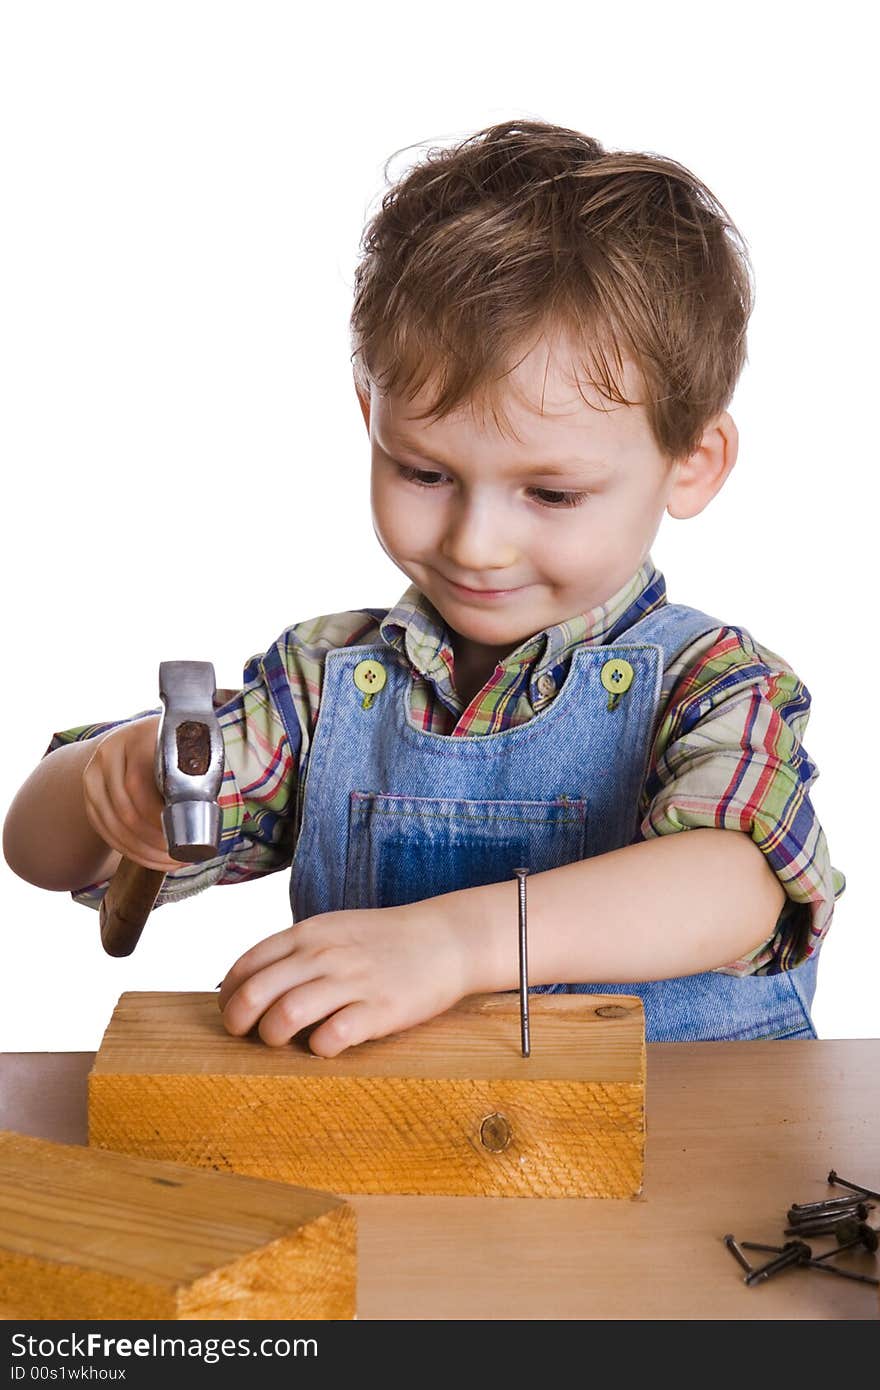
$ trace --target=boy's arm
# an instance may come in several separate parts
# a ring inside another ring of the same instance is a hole
[[[529,984],[563,982],[616,983],[668,978],[712,970],[748,953],[771,936],[786,894],[761,853],[747,834],[703,828],[648,840],[527,878]],[[517,884],[512,881],[454,892],[432,900],[435,908],[452,923],[470,963],[468,993],[512,989],[518,981]]]
[[[808,793],[818,773],[800,741],[809,715],[810,693],[789,666],[740,628],[726,627],[698,639],[667,673],[671,693],[656,735],[638,843],[528,879],[530,940],[537,931],[539,944],[529,953],[532,983],[570,982],[613,983],[665,978],[719,969],[742,976],[776,959],[787,967],[800,964],[822,939],[845,880],[830,864],[827,845]],[[492,899],[491,889],[476,890],[465,911],[484,910],[494,918],[504,897]],[[487,934],[484,969],[498,972],[489,939],[502,932]]]
[[[37,886],[52,890],[72,890],[110,878],[120,860],[120,852],[111,848],[92,823],[86,808],[84,775],[103,738],[62,745],[44,757],[13,799],[4,823],[3,850],[8,864],[18,875]],[[154,746],[158,717],[130,725],[133,740]],[[151,848],[159,849],[160,828],[152,837]]]
[[[703,829],[743,832],[761,853],[785,892],[784,908],[762,942],[723,963],[724,972],[742,977],[763,968],[789,969],[804,963],[819,947],[831,923],[835,902],[845,888],[845,878],[831,863],[828,845],[809,792],[819,773],[802,742],[810,711],[810,692],[789,665],[775,653],[759,645],[744,629],[728,626],[697,640],[664,676],[673,686],[656,734],[642,808],[641,839],[677,838],[683,830]]]
[[[88,725],[54,736],[51,748],[12,801],[4,824],[3,849],[11,869],[39,887],[72,891],[77,900],[96,908],[121,856],[168,874],[157,904],[190,894],[217,881],[239,881],[289,865],[292,839],[291,808],[296,786],[296,757],[262,671],[262,657],[254,657],[245,670],[245,689],[233,693],[217,711],[224,742],[226,767],[220,800],[222,817],[220,856],[202,865],[182,865],[169,857],[161,818],[163,802],[155,784],[154,763],[159,716],[156,712],[111,724]]]
[[[218,1000],[228,1032],[241,1036],[257,1025],[260,1037],[270,1045],[285,1045],[298,1031],[309,1030],[309,1047],[319,1055],[334,1056],[351,1045],[411,1027],[445,1010],[465,994],[515,989],[518,982],[518,886],[511,880],[453,892],[403,906],[333,912],[310,918],[260,942],[239,958],[223,982]],[[704,829],[643,842],[528,877],[529,983],[619,983],[700,973],[748,951],[771,934],[784,892],[760,851],[744,833]]]
[[[288,628],[267,652],[254,655],[245,666],[241,691],[230,692],[217,712],[224,743],[226,767],[220,801],[222,820],[219,857],[204,864],[182,866],[169,859],[161,823],[161,800],[154,786],[153,765],[157,711],[112,724],[86,725],[54,736],[49,751],[12,802],[4,825],[4,852],[13,871],[42,887],[71,890],[78,901],[97,907],[121,852],[137,862],[169,871],[157,904],[192,894],[212,884],[238,882],[287,868],[293,856],[299,768],[317,719],[326,650],[367,640],[375,634],[378,610],[355,610],[321,617]],[[98,744],[115,754],[128,745],[129,731],[140,721],[152,721],[150,742],[139,747],[115,779],[98,776],[105,756]],[[129,782],[134,775],[137,807],[132,811]],[[89,795],[89,781],[95,784],[95,796]]]

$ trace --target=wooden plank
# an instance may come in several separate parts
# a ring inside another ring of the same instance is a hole
[[[532,1056],[520,1054],[518,996],[477,996],[419,1027],[348,1050],[336,1059],[316,1058],[300,1038],[283,1048],[268,1048],[256,1035],[235,1039],[224,1030],[214,994],[129,993],[120,998],[89,1076],[89,1139],[94,1146],[341,1192],[542,1197],[632,1197],[641,1191],[644,1162],[645,1043],[643,1006],[638,998],[592,995],[532,996],[531,1005]]]
[[[56,1143],[0,1131],[0,1303],[7,1318],[42,1319],[344,1319],[354,1317],[356,1280],[355,1214],[349,1205],[333,1197],[280,1184]]]

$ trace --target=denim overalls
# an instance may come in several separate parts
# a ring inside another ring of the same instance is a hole
[[[610,645],[575,647],[564,684],[549,706],[526,722],[492,735],[454,737],[421,731],[409,719],[410,672],[406,657],[385,644],[334,649],[327,652],[319,716],[307,764],[290,890],[294,921],[332,910],[392,906],[510,878],[515,865],[539,872],[628,845],[638,837],[638,808],[655,724],[663,671],[681,650],[720,622],[692,608],[668,604],[645,616]],[[566,982],[540,990],[634,994],[644,999],[647,1040],[676,1040],[816,1037],[810,1018],[817,963],[817,956],[793,971],[741,978],[710,971],[661,981],[620,984]],[[383,689],[369,698],[355,683],[355,670],[366,661],[379,662],[387,678]],[[614,675],[626,670],[632,673],[624,693],[614,696]],[[516,932],[515,891],[511,889],[511,934]],[[590,903],[577,906],[589,931]]]

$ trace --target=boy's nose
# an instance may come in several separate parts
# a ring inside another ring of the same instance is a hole
[[[444,537],[441,547],[443,555],[453,563],[460,573],[475,577],[482,572],[509,568],[516,562],[518,554],[515,542],[498,511],[489,501],[460,507],[454,515]]]

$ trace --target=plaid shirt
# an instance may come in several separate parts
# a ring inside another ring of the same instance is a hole
[[[424,731],[454,736],[488,736],[528,720],[552,702],[565,680],[575,646],[611,644],[647,613],[667,603],[665,580],[649,559],[610,601],[535,635],[506,657],[466,709],[455,691],[451,635],[435,609],[414,585],[409,587],[392,610],[368,609],[323,616],[288,628],[270,650],[247,662],[242,691],[219,693],[226,766],[222,797],[222,856],[206,865],[188,865],[168,876],[159,902],[185,897],[213,883],[239,882],[290,866],[298,830],[308,753],[320,709],[324,655],[329,648],[387,644],[407,662],[412,676],[411,718]],[[701,826],[742,831],[751,836],[782,883],[787,898],[771,938],[747,956],[719,969],[728,974],[772,973],[799,965],[817,950],[846,881],[830,862],[827,844],[808,794],[818,771],[800,742],[809,714],[810,693],[789,666],[739,627],[723,626],[692,643],[664,673],[651,752],[641,797],[639,840]],[[50,747],[107,732],[115,724],[103,722],[55,734]],[[95,884],[74,894],[75,899],[97,906],[104,887]],[[299,728],[299,746],[291,746],[279,710],[284,708],[289,728]]]

